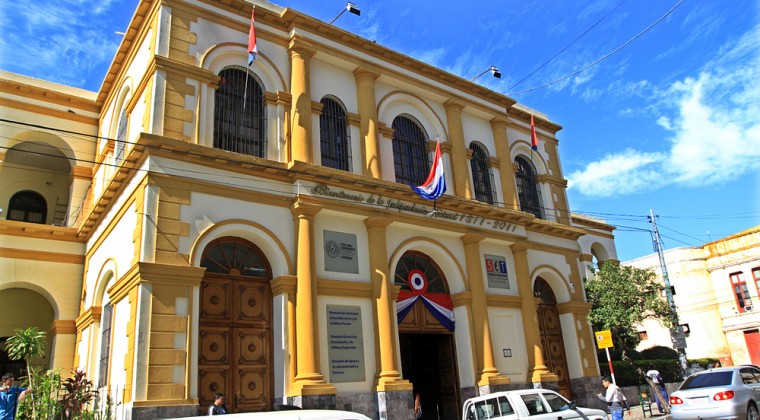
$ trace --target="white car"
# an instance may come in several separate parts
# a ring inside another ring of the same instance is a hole
[[[577,407],[574,402],[569,401],[555,391],[543,389],[527,389],[523,390],[504,391],[468,399],[463,406],[462,420],[503,419],[525,419],[538,420],[577,419],[602,420],[606,419],[607,413],[602,410]]]
[[[760,420],[760,411],[758,407],[760,403],[760,368],[750,365],[743,365],[734,367],[716,368],[695,373],[686,378],[677,391],[673,392],[669,399],[672,418],[676,420],[697,418],[704,419],[737,419]]]
[[[363,414],[348,411],[315,409],[307,409],[305,410],[293,410],[265,412],[258,412],[231,414],[225,415],[221,418],[225,420],[324,420],[372,420]],[[188,417],[174,420],[187,420],[196,419],[199,417]]]

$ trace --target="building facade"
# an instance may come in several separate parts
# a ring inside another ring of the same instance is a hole
[[[708,243],[700,247],[683,247],[665,251],[665,258],[668,275],[680,324],[684,327],[686,342],[685,350],[688,358],[719,358],[723,365],[750,363],[760,364],[760,314],[757,305],[760,300],[760,226]],[[672,347],[669,331],[656,321],[650,320],[639,326],[639,334],[643,338],[638,349],[642,350],[656,345]],[[652,254],[623,264],[656,271],[662,280],[658,254]]]
[[[0,200],[4,208],[0,222],[0,302],[14,314],[0,322],[0,337],[10,336],[14,328],[35,325],[50,332],[50,367],[83,369],[118,405],[119,418],[151,418],[193,414],[210,404],[215,392],[225,393],[232,412],[270,410],[277,404],[349,409],[377,418],[412,418],[413,392],[422,393],[424,413],[454,419],[466,398],[500,389],[548,386],[580,401],[595,399],[599,373],[582,280],[592,256],[616,259],[613,228],[602,221],[570,215],[556,134],[562,127],[509,98],[293,10],[260,1],[255,4],[259,57],[247,67],[247,36],[253,5],[243,1],[142,1],[98,93],[89,92],[9,73],[0,73],[3,125]],[[410,187],[424,183],[439,138],[448,192],[434,203],[419,198]],[[531,116],[539,138],[538,151],[531,152]]]

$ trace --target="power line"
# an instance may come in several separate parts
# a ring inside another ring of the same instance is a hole
[[[514,88],[547,65],[551,62],[558,56],[579,40],[610,15],[624,3],[626,2],[623,0],[609,12],[600,19],[560,51],[556,53],[549,59],[537,68],[530,73],[524,77],[519,81],[507,89],[510,90]]]
[[[567,79],[576,75],[603,61],[615,54],[647,32],[672,13],[675,9],[681,5],[685,0],[681,0],[672,7],[667,12],[646,28],[630,39],[609,53],[580,69],[542,85],[520,91],[507,93],[507,95],[515,95],[529,92],[546,87]]]

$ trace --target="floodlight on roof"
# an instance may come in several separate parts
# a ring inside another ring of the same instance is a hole
[[[345,8],[329,23],[333,24],[341,15],[347,11],[358,16],[360,16],[360,10],[354,3],[348,2]]]
[[[474,81],[475,80],[486,73],[490,71],[491,72],[493,77],[496,78],[501,78],[501,74],[498,69],[498,68],[492,65],[490,67],[479,74],[470,80],[470,81]]]

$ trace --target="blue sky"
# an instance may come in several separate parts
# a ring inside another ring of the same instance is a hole
[[[760,0],[596,0],[447,2],[426,0],[409,1],[393,0],[357,2],[362,16],[345,13],[334,25],[467,79],[494,65],[501,69],[501,80],[484,75],[476,81],[539,111],[565,128],[558,133],[564,175],[569,181],[568,195],[572,211],[599,217],[618,227],[616,241],[620,260],[634,259],[652,252],[647,215],[654,209],[666,249],[703,243],[760,225]],[[4,2],[0,9],[0,69],[91,90],[98,90],[128,22],[136,8],[137,0],[41,0]],[[276,1],[329,23],[347,3],[336,0]]]

